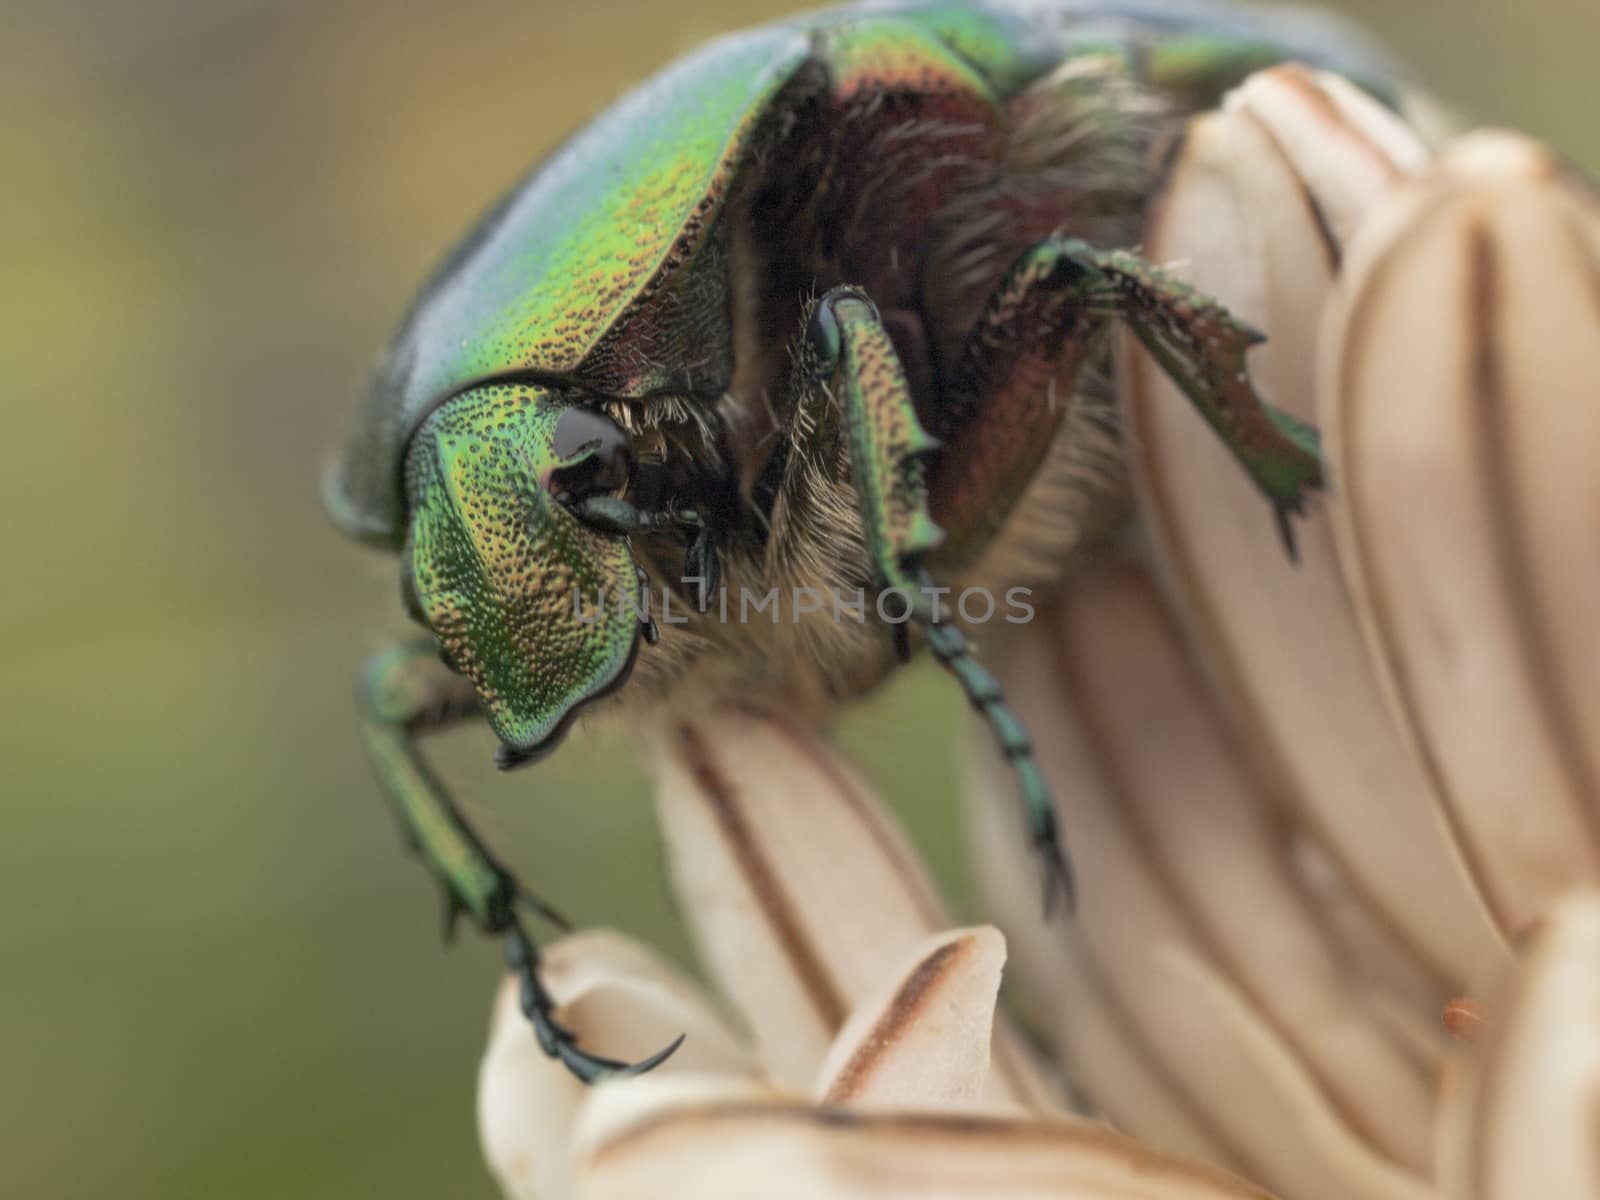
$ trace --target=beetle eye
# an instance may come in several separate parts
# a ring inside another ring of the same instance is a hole
[[[603,415],[588,409],[570,408],[560,415],[553,436],[553,448],[559,459],[578,459],[551,472],[550,490],[560,500],[571,501],[598,494],[617,493],[627,486],[633,470],[634,460],[631,441],[624,431]]]

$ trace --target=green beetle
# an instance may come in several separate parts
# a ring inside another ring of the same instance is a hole
[[[1190,117],[1254,70],[1290,58],[1341,71],[1380,92],[1388,72],[1361,42],[1317,20],[1157,0],[896,1],[821,12],[711,42],[626,96],[554,152],[481,221],[426,285],[389,350],[326,493],[332,516],[353,537],[400,553],[405,603],[430,636],[374,658],[358,685],[364,736],[382,784],[458,913],[504,938],[541,1045],[583,1078],[652,1066],[673,1049],[632,1067],[589,1053],[555,1019],[516,905],[533,902],[469,828],[418,754],[419,735],[475,713],[488,718],[507,768],[548,752],[586,705],[758,699],[815,714],[868,689],[923,643],[952,671],[1012,762],[1047,872],[1046,901],[1071,887],[1028,736],[939,600],[954,586],[1002,593],[1055,581],[1076,550],[1123,520],[1128,490],[1106,378],[1105,329],[1124,320],[1208,419],[1270,502],[1284,530],[1321,478],[1314,434],[1263,404],[1246,379],[1245,352],[1260,336],[1131,254],[1163,155]],[[647,599],[658,591],[678,618],[658,626]]]

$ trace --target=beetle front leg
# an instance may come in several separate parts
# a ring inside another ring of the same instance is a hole
[[[505,937],[507,965],[521,980],[521,1005],[543,1049],[586,1083],[616,1073],[639,1073],[657,1066],[675,1051],[682,1038],[641,1063],[629,1064],[593,1055],[577,1046],[573,1033],[555,1020],[553,1002],[539,977],[540,955],[514,910],[520,904],[561,926],[566,924],[557,914],[522,890],[508,870],[493,857],[461,815],[418,751],[420,737],[478,713],[478,699],[469,683],[443,667],[431,642],[397,646],[372,657],[362,672],[357,690],[363,740],[383,790],[395,807],[407,837],[445,888],[447,936],[459,915],[469,915],[484,933]]]
[[[924,560],[945,537],[928,510],[928,461],[941,448],[920,424],[904,370],[876,307],[859,289],[838,286],[814,304],[794,353],[795,414],[779,511],[816,511],[839,506],[841,474],[851,483],[869,563],[878,588],[897,594],[938,660],[958,681],[969,701],[986,721],[1016,776],[1034,840],[1045,868],[1045,909],[1049,913],[1059,896],[1073,903],[1073,874],[1059,839],[1050,793],[1034,758],[1032,741],[1019,717],[1008,707],[997,679],[972,656],[966,637],[941,608]]]
[[[1323,481],[1315,430],[1265,403],[1250,384],[1246,353],[1263,338],[1217,303],[1128,252],[1098,250],[1079,240],[1053,236],[1027,251],[1006,276],[969,337],[945,407],[951,415],[954,451],[942,461],[934,492],[934,509],[951,533],[949,555],[957,560],[984,544],[1007,515],[1051,443],[1085,367],[1099,351],[1111,321],[1120,317],[1193,403],[1271,503],[1290,555],[1294,554],[1291,518],[1303,511],[1307,495]]]

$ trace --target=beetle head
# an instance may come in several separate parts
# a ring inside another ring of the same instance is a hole
[[[409,518],[403,577],[409,607],[435,634],[446,662],[471,680],[502,746],[499,760],[504,767],[529,760],[554,746],[578,707],[622,685],[631,667],[642,625],[630,603],[639,578],[626,537],[596,530],[573,516],[567,505],[588,496],[619,493],[627,485],[632,459],[627,437],[605,417],[544,386],[499,384],[474,388],[447,401],[421,426],[406,455],[405,480]]]

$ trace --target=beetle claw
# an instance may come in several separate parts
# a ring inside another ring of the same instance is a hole
[[[636,1076],[650,1072],[668,1060],[683,1045],[687,1034],[680,1034],[664,1048],[645,1059],[621,1067],[618,1073],[624,1076]]]
[[[1291,563],[1298,565],[1300,560],[1294,519],[1301,514],[1296,508],[1283,504],[1274,505],[1274,513],[1283,547]]]
[[[1070,916],[1076,911],[1077,904],[1074,874],[1070,863],[1052,830],[1052,835],[1046,840],[1035,840],[1035,847],[1041,858],[1043,874],[1042,911],[1047,923],[1063,910]]]
[[[628,1077],[640,1075],[655,1069],[673,1055],[682,1044],[686,1035],[681,1034],[664,1048],[647,1058],[634,1063],[628,1063],[590,1054],[578,1047],[569,1035],[556,1039],[556,1056],[575,1076],[588,1085],[607,1078]]]
[[[555,1019],[553,1002],[539,977],[539,956],[537,948],[513,917],[506,931],[505,957],[507,965],[520,979],[520,1005],[545,1053],[561,1062],[572,1074],[585,1084],[592,1084],[606,1078],[642,1074],[654,1069],[667,1060],[683,1043],[685,1035],[680,1035],[666,1047],[645,1059],[632,1063],[593,1054],[579,1047],[575,1034]]]

